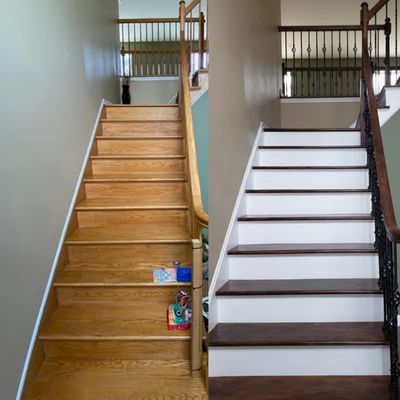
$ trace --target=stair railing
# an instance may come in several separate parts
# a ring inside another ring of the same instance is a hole
[[[362,55],[363,59],[362,68],[361,93],[361,128],[362,142],[367,145],[368,164],[370,179],[370,187],[372,191],[372,212],[375,219],[376,228],[375,235],[376,239],[375,246],[379,255],[379,283],[384,295],[384,332],[390,347],[390,386],[394,400],[399,398],[399,386],[400,368],[398,352],[398,324],[397,319],[400,296],[397,278],[397,245],[400,241],[400,229],[397,225],[391,192],[378,114],[377,101],[373,86],[373,74],[368,46],[368,24],[390,0],[381,0],[369,11],[367,3],[363,3],[361,7],[362,43]]]
[[[180,2],[179,14],[180,22],[180,81],[179,102],[182,115],[183,127],[186,145],[185,147],[187,163],[188,181],[188,192],[192,218],[191,226],[193,241],[193,268],[192,291],[192,307],[193,311],[192,322],[192,343],[191,362],[193,375],[197,375],[201,374],[203,360],[202,353],[203,325],[202,310],[203,283],[202,270],[202,228],[208,228],[208,216],[203,207],[199,176],[194,129],[193,124],[192,107],[190,94],[191,60],[191,53],[197,50],[192,43],[196,38],[193,24],[186,24],[188,16],[191,20],[196,9],[198,10],[201,18],[201,0],[194,0],[191,4],[187,5],[184,1]]]

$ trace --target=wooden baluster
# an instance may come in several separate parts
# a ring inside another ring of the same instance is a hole
[[[138,47],[139,51],[138,56],[139,67],[138,76],[143,76],[144,69],[143,71],[144,64],[143,47],[143,46],[142,23],[139,23],[139,42]]]
[[[205,17],[203,12],[200,13],[199,32],[199,45],[200,63],[199,68],[203,69],[205,65],[204,59],[205,55],[205,30]]]
[[[128,23],[127,25],[128,31],[128,60],[129,72],[129,76],[131,76],[133,75],[132,68],[132,59],[131,42],[130,25],[132,24]]]

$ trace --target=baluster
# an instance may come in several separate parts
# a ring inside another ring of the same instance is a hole
[[[377,81],[376,74],[377,69],[379,72],[379,30],[375,29],[375,54],[374,69],[373,73],[375,82],[375,87],[378,80],[379,83],[379,78]],[[375,14],[374,20],[375,28],[377,24],[377,17]]]
[[[350,96],[350,90],[349,79],[350,81],[349,72],[349,32],[347,29],[346,34],[346,67],[347,71],[346,76],[346,92],[347,96]]]
[[[133,23],[132,29],[133,31],[133,52],[132,56],[133,60],[133,65],[132,76],[136,76],[137,74],[137,49],[136,30],[136,23]]]
[[[285,31],[284,34],[285,38],[284,43],[285,41],[285,66],[288,67],[288,42],[287,31]],[[291,89],[289,92],[289,89],[285,89],[285,93],[287,93],[287,95],[290,91],[291,94]],[[287,72],[286,73],[287,75]]]
[[[301,71],[300,69],[301,88],[300,88],[302,98],[304,95],[304,81],[303,70],[304,66],[303,49],[303,31],[300,31],[300,65]]]
[[[312,87],[311,76],[311,50],[310,36],[311,32],[309,30],[308,33],[308,46],[306,50],[308,54],[308,65],[307,78],[308,96],[312,96],[311,87]]]
[[[143,76],[143,63],[144,65],[143,56],[143,46],[142,23],[140,23],[138,24],[139,30],[139,42],[138,47],[139,51],[138,55],[139,67],[138,76]],[[140,60],[139,58],[140,55]]]
[[[333,96],[334,82],[334,60],[333,55],[334,37],[334,33],[335,32],[331,31],[331,73],[330,80],[331,78],[330,85],[330,95]]]
[[[338,96],[342,96],[342,51],[341,32],[339,29],[338,33],[339,37],[339,46],[337,50],[338,50],[339,63],[338,78]]]
[[[320,96],[320,81],[319,62],[319,58],[318,39],[318,31],[316,31],[316,48],[315,46],[316,52],[316,74],[314,86],[314,96]]]
[[[324,90],[324,95],[327,96],[327,83],[326,79],[327,75],[326,64],[326,54],[327,50],[326,43],[326,33],[324,30],[323,35],[323,43],[324,41],[322,52],[323,50],[323,59],[324,69],[323,73],[324,83],[323,82]]]
[[[387,17],[385,20],[384,35],[385,33],[385,58],[384,62],[385,68],[385,84],[390,86],[390,45],[391,25],[390,18]],[[387,6],[386,8],[386,13],[387,11]]]
[[[297,81],[296,62],[296,54],[295,37],[295,33],[294,31],[292,35],[293,37],[293,44],[292,48],[293,60],[293,73],[294,91],[294,95],[296,98],[297,94]]]
[[[357,83],[358,83],[357,78],[357,54],[358,50],[357,45],[357,31],[354,31],[354,48],[353,46],[354,60],[353,79],[353,88],[354,96],[358,96],[357,95],[359,89]]]

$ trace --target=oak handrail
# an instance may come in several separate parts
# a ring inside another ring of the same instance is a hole
[[[187,6],[186,5],[185,14],[187,15],[198,5],[200,4],[201,0],[193,0],[192,3]]]
[[[131,23],[177,23],[181,22],[179,18],[135,18],[133,19],[117,19],[117,23],[124,23],[122,24]],[[192,17],[194,18],[186,18],[186,22],[199,22],[200,18]]]
[[[379,120],[377,104],[377,100],[374,93],[373,82],[373,75],[368,48],[368,23],[384,6],[389,0],[380,0],[369,12],[367,3],[362,3],[361,18],[363,33],[363,73],[365,78],[368,100],[370,111],[371,127],[374,146],[374,150],[377,174],[379,185],[379,190],[381,199],[383,216],[385,226],[389,239],[395,243],[400,243],[400,229],[397,223],[394,209],[389,180],[382,136]],[[361,104],[362,110],[365,105]]]
[[[194,3],[198,4],[200,0],[196,0],[187,8],[184,1],[180,1],[181,41],[180,59],[181,63],[181,100],[183,108],[183,117],[184,129],[186,133],[188,152],[189,174],[191,190],[191,194],[194,212],[197,222],[204,227],[208,227],[208,215],[204,210],[201,193],[195,139],[195,135],[193,125],[189,79],[188,56],[185,37],[185,26],[184,22],[186,19],[187,13],[192,11],[194,7],[190,7]]]

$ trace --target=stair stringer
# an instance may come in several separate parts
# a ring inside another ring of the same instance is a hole
[[[251,177],[252,168],[257,162],[258,147],[259,147],[264,129],[268,126],[263,122],[261,122],[258,131],[241,184],[236,201],[217,263],[209,290],[210,305],[209,326],[209,332],[213,329],[217,323],[218,308],[215,296],[216,292],[228,279],[228,249],[235,246],[239,243],[238,233],[239,229],[238,217],[243,214],[246,207],[245,191],[249,184]]]

